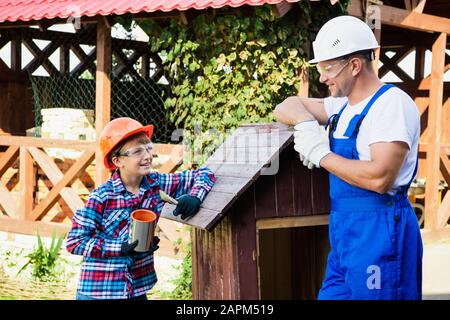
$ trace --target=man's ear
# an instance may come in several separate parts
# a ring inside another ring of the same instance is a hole
[[[356,59],[352,59],[350,62],[353,76],[357,76],[362,70],[364,62],[363,59],[357,58]]]

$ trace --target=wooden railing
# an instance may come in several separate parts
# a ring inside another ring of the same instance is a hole
[[[58,234],[67,233],[70,228],[70,224],[43,220],[56,203],[62,199],[69,209],[62,213],[71,219],[76,210],[84,206],[84,202],[72,185],[82,174],[86,174],[88,167],[94,165],[96,146],[95,142],[49,139],[26,137],[10,136],[2,135],[0,139],[0,145],[7,148],[0,157],[0,178],[18,162],[18,185],[0,179],[0,205],[3,210],[4,214],[0,216],[0,230],[3,231],[35,235],[38,228],[41,235],[50,235],[54,228]],[[157,171],[163,172],[174,172],[182,163],[184,147],[180,145],[154,144],[154,154],[171,156]],[[80,157],[64,173],[51,157],[45,152],[44,148],[73,149],[81,152]],[[38,178],[37,173],[38,168],[42,171],[52,185],[45,197],[39,200],[35,193]],[[169,234],[172,227],[162,223]]]

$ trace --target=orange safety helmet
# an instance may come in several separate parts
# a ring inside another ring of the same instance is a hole
[[[146,134],[149,139],[151,138],[153,132],[154,126],[152,125],[143,126],[141,123],[136,120],[126,117],[121,117],[111,121],[105,126],[100,135],[100,149],[102,153],[103,158],[105,167],[112,170],[116,169],[115,165],[108,161],[108,157],[110,153],[120,142],[133,135],[141,132]]]

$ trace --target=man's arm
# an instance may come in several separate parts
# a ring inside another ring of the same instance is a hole
[[[277,105],[274,111],[274,115],[277,121],[290,125],[295,125],[302,121],[308,120],[312,120],[316,119],[320,124],[324,124],[328,121],[328,117],[325,108],[324,104],[323,99],[301,97],[293,96],[286,99],[281,103]]]
[[[330,153],[323,158],[320,162],[320,166],[324,168],[331,173],[350,184],[355,186],[382,194],[388,192],[392,186],[396,178],[405,159],[407,153],[409,149],[407,143],[398,141],[392,142],[381,142],[370,145],[371,155],[371,161],[353,160],[342,157],[334,153]]]

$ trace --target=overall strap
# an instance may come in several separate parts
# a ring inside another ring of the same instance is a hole
[[[414,171],[409,181],[406,185],[401,186],[400,190],[396,193],[399,194],[403,194],[407,195],[408,190],[410,186],[416,175],[418,168],[418,154],[416,158],[416,162],[415,166]]]
[[[358,132],[361,124],[367,114],[372,106],[379,97],[389,89],[395,86],[391,84],[384,84],[373,96],[367,104],[366,106],[360,114],[354,116],[351,120],[344,135],[344,136],[349,137],[350,137]]]
[[[339,112],[330,116],[325,126],[325,129],[327,129],[329,125],[330,127],[329,136],[331,140],[334,131],[336,130],[337,124],[342,113],[345,108],[348,104],[348,100],[341,108]]]

